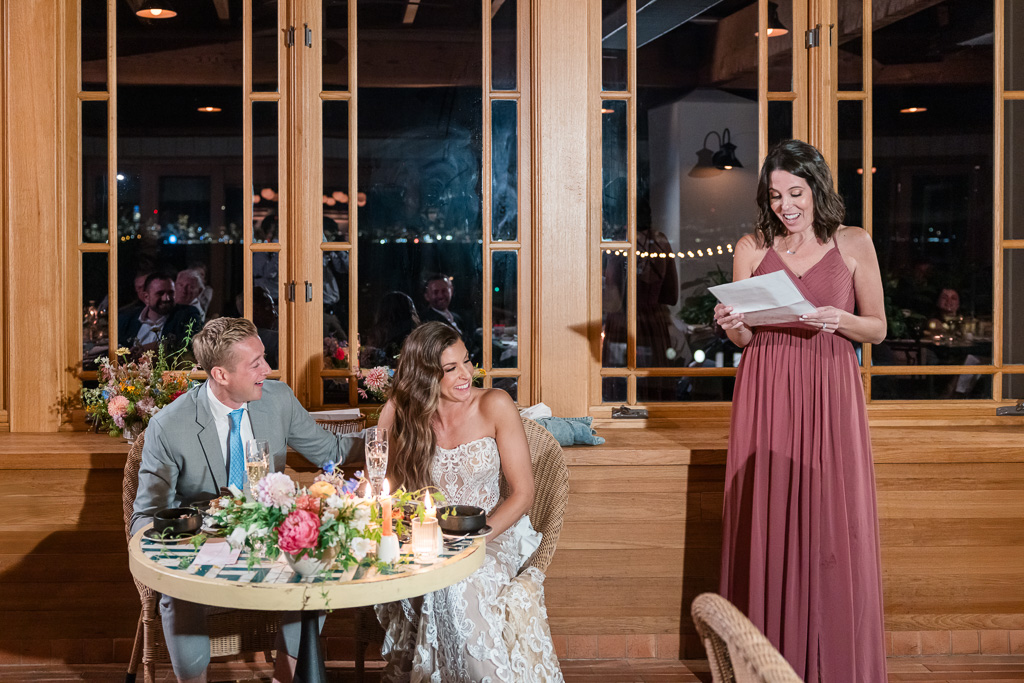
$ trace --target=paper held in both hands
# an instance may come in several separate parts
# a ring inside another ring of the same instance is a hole
[[[709,291],[722,303],[733,308],[733,313],[744,313],[744,323],[750,326],[785,323],[798,321],[800,316],[815,312],[815,307],[805,299],[787,274],[781,270],[740,281],[709,287]]]

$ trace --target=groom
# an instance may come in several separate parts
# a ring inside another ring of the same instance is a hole
[[[131,529],[133,534],[150,522],[157,511],[216,496],[220,489],[233,483],[241,490],[244,480],[243,443],[254,438],[269,440],[271,457],[270,471],[284,471],[288,445],[318,467],[329,460],[339,462],[362,451],[362,435],[334,435],[319,427],[285,383],[266,379],[271,370],[264,357],[264,347],[252,322],[241,318],[220,318],[209,321],[193,339],[193,351],[199,365],[207,372],[209,380],[183,394],[151,419],[146,431]],[[209,639],[206,629],[206,615],[212,608],[163,596],[160,607],[165,637],[176,677],[183,683],[204,683],[210,658]],[[300,620],[298,614],[282,614],[282,632],[289,657],[278,657],[274,680],[290,681],[298,648]]]

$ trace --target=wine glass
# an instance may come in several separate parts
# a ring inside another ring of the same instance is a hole
[[[245,457],[246,472],[248,479],[250,491],[254,489],[258,481],[264,477],[269,472],[269,441],[262,439],[251,439],[246,442]]]
[[[388,440],[386,428],[376,426],[366,429],[364,433],[365,445],[365,457],[367,469],[367,475],[370,481],[374,495],[379,496],[381,492],[381,487],[386,474],[388,458]]]

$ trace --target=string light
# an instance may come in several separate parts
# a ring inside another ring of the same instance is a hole
[[[688,258],[700,258],[733,253],[734,249],[732,243],[728,243],[723,246],[720,244],[713,247],[702,248],[697,250],[695,254],[692,250],[672,252],[659,252],[639,251],[635,253],[638,258],[677,258],[681,259]],[[603,248],[603,253],[607,255],[622,256],[628,256],[632,251],[628,248],[623,249]]]

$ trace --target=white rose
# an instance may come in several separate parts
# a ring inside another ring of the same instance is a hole
[[[340,509],[345,505],[345,499],[335,493],[326,499],[326,505],[331,508]]]
[[[351,552],[357,561],[361,561],[372,548],[372,541],[360,537],[352,540],[350,547]]]
[[[370,509],[366,506],[358,506],[356,510],[352,521],[350,524],[351,527],[361,532],[365,529],[370,519]]]
[[[241,527],[236,527],[227,538],[229,544],[234,548],[242,546],[247,538],[247,533],[245,529]]]

